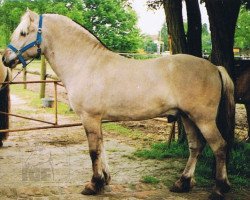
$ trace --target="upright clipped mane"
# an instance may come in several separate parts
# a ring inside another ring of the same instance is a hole
[[[90,30],[80,23],[74,20],[71,20],[83,28],[96,38],[100,43],[100,44],[104,45],[102,46],[104,47],[108,50],[113,51],[113,50],[106,46],[107,45],[103,43],[100,38],[93,33],[94,32]]]

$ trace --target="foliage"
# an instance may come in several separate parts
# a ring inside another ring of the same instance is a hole
[[[157,52],[157,45],[156,45],[151,37],[147,35],[144,35],[143,38],[143,48],[145,52],[149,53],[153,53]]]
[[[84,25],[100,38],[103,43],[108,47],[113,50],[121,52],[134,52],[143,45],[139,30],[136,26],[137,20],[137,14],[130,8],[125,0],[115,0],[117,1],[109,0],[104,1],[98,0],[73,0],[69,1],[65,0],[16,0],[17,1],[9,0],[4,0],[0,5],[0,21],[2,22],[0,28],[0,48],[6,46],[9,42],[10,35],[18,24],[21,16],[25,11],[28,8],[40,14],[45,13],[55,13],[65,15],[79,23]]]
[[[4,48],[3,47],[10,42],[9,41],[10,35],[18,24],[20,20],[20,18],[26,10],[28,8],[40,14],[45,13],[56,13],[65,15],[79,22],[83,22],[82,2],[79,0],[71,0],[69,4],[68,1],[62,0],[20,0],[12,1],[14,0],[4,0],[0,6],[0,21],[2,22],[2,26],[0,28],[1,37],[0,38],[0,47]]]
[[[125,0],[115,0],[117,1],[109,0],[104,1],[100,0],[84,0],[84,13],[85,21],[84,25],[96,35],[112,50],[123,52],[134,52],[140,47],[142,42],[139,30],[136,26],[137,20],[137,16],[135,12],[128,6]]]
[[[236,27],[235,40],[235,46],[238,47],[239,47],[244,50],[249,49],[250,49],[250,28],[249,24],[250,18],[250,11],[245,8],[247,7],[243,6],[242,6],[240,10],[240,11]]]
[[[168,49],[168,32],[167,25],[168,24],[164,23],[160,31],[161,41],[164,42],[164,47],[163,51],[167,51]]]
[[[230,156],[230,160],[228,168],[229,178],[233,184],[242,187],[250,187],[250,161],[249,157],[250,151],[250,144],[237,142],[235,144]],[[175,142],[170,146],[170,149],[166,143],[156,143],[152,145],[150,149],[137,150],[133,155],[147,159],[157,159],[161,160],[167,158],[187,158],[189,154],[188,149],[187,143],[183,144],[179,144]],[[196,172],[197,184],[202,185],[208,185],[212,184],[211,180],[212,176],[212,165],[214,161],[214,157],[212,151],[207,145],[202,154],[198,160],[198,163],[196,168]]]
[[[208,30],[207,24],[206,23],[202,25],[202,51],[206,53],[209,52],[210,54],[212,46],[211,43],[211,36]]]

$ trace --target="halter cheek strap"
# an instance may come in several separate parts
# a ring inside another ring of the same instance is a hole
[[[22,64],[24,69],[32,60],[33,62],[34,58],[28,63],[27,63],[22,55],[22,53],[23,53],[29,49],[35,46],[38,46],[37,53],[38,58],[41,54],[41,50],[40,46],[42,41],[42,27],[43,17],[41,14],[39,18],[39,23],[38,28],[36,40],[32,42],[18,50],[19,49],[15,48],[12,44],[7,45],[9,46],[6,46],[16,53],[19,60]]]

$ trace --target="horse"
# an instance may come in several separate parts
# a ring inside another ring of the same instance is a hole
[[[181,116],[187,133],[190,154],[185,168],[179,179],[172,185],[171,192],[188,192],[194,185],[194,173],[198,157],[205,145],[201,138],[201,134],[210,146],[216,158],[216,179],[215,188],[212,195],[220,198],[231,189],[227,174],[226,162],[229,146],[233,137],[235,104],[234,99],[234,85],[224,67],[217,67],[207,60],[189,55],[181,54],[146,60],[137,60],[130,58],[126,58],[108,49],[92,34],[88,30],[64,16],[56,14],[44,14],[40,16],[32,11],[27,10],[21,19],[20,23],[14,31],[11,38],[11,42],[5,50],[2,60],[6,66],[13,68],[20,62],[26,67],[26,61],[43,53],[57,75],[66,87],[70,104],[72,108],[80,117],[87,137],[93,173],[91,180],[84,187],[82,194],[87,195],[93,195],[103,193],[109,186],[111,179],[110,172],[106,158],[101,124],[103,120],[119,121],[152,119],[156,117]],[[216,123],[218,117],[223,115],[221,124]]]
[[[2,84],[3,82],[8,81],[9,81],[10,75],[10,74],[9,70],[5,67],[3,65],[1,61],[0,62],[0,111],[8,113],[10,109],[10,100],[9,85],[7,84]],[[0,147],[4,146],[3,145],[3,140],[6,140],[8,136],[8,132],[1,132],[1,130],[10,128],[9,127],[9,116],[5,114],[1,114],[0,112]],[[0,58],[2,58],[2,57],[0,53]]]
[[[250,60],[236,60],[235,63],[235,102],[237,103],[244,104],[246,110],[248,126],[248,135],[246,139],[247,142],[250,142]]]

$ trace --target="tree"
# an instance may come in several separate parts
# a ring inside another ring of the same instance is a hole
[[[0,44],[2,47],[8,44],[9,42],[10,35],[18,24],[21,16],[26,10],[28,8],[40,14],[45,13],[55,13],[62,14],[68,16],[74,20],[78,21],[79,23],[83,21],[82,2],[81,0],[71,0],[70,3],[68,1],[62,0],[15,0],[17,1],[9,0],[2,0],[0,6],[0,20],[2,23],[0,30],[1,35]]]
[[[168,33],[171,39],[172,46],[172,50],[173,54],[180,53],[187,53],[188,51],[187,45],[184,28],[183,22],[182,9],[182,0],[166,0],[168,1],[163,1],[163,5],[165,12],[167,25],[168,29]]]
[[[211,62],[217,65],[221,65],[225,67],[230,75],[234,78],[234,56],[233,52],[234,40],[235,29],[238,16],[241,3],[241,0],[226,0],[228,1],[220,0],[213,1],[209,0],[205,0],[205,3],[207,10],[209,18],[211,34],[212,42]]]
[[[168,50],[168,45],[169,41],[168,34],[167,24],[165,23],[164,23],[160,31],[160,38],[163,43],[164,43],[163,48],[164,51]]]
[[[165,13],[168,30],[169,38],[170,36],[172,45],[172,50],[173,54],[180,53],[186,53],[191,54],[197,56],[202,56],[201,47],[201,18],[198,0],[185,0],[186,4],[188,21],[187,35],[185,32],[182,13],[182,0],[148,0],[147,3],[149,7],[153,9],[157,9],[163,5]]]
[[[84,26],[100,38],[100,40],[110,48],[110,49],[121,52],[133,52],[137,50],[141,46],[142,42],[139,29],[136,26],[137,20],[137,16],[135,12],[128,6],[126,0],[115,0],[117,1],[109,0],[104,1],[100,0],[84,0],[84,18],[85,16]]]
[[[144,44],[143,48],[145,52],[149,53],[153,53],[157,52],[157,47],[156,43],[154,43],[153,39],[149,36],[144,36],[143,39],[144,40],[143,44]]]
[[[0,46],[6,46],[9,42],[10,35],[18,24],[21,16],[25,11],[27,7],[41,14],[44,13],[56,13],[68,16],[73,20],[84,25],[99,38],[110,49],[121,52],[132,52],[137,51],[138,48],[142,46],[142,41],[139,30],[136,26],[137,20],[137,15],[129,6],[126,0],[115,0],[117,1],[109,0],[104,1],[98,0],[31,0],[2,0],[0,6],[0,20],[2,23],[0,30],[1,35],[0,40]]]
[[[212,48],[211,47],[211,36],[208,30],[208,28],[207,24],[203,24],[202,27],[202,51],[207,54],[210,53]]]
[[[248,10],[247,9],[245,5],[243,5],[240,10],[239,16],[237,21],[235,37],[235,45],[233,46],[240,47],[243,51],[249,49],[250,49],[250,29],[249,25],[250,19],[250,11]]]
[[[187,14],[188,21],[187,40],[188,53],[195,56],[202,57],[202,41],[201,37],[202,30],[201,17],[198,0],[185,0],[186,4]]]

